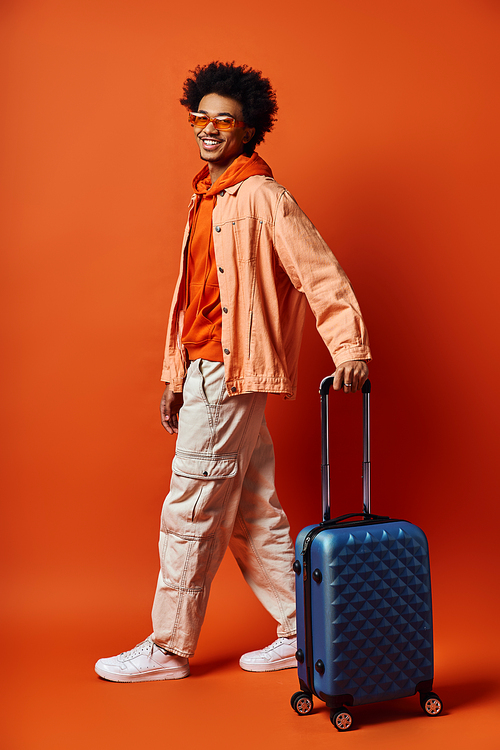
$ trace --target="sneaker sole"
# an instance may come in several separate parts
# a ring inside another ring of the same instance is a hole
[[[264,672],[279,671],[292,668],[297,668],[297,662],[294,656],[277,662],[272,662],[264,664],[247,664],[240,661],[240,666],[244,671],[257,672]]]
[[[96,666],[95,669],[96,674],[101,678],[107,681],[123,683],[145,682],[154,681],[159,681],[175,679],[182,679],[190,675],[190,671],[189,666],[184,667],[171,670],[167,672],[139,673],[136,675],[118,675],[101,669]]]

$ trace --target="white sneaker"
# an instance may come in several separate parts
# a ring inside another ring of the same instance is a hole
[[[243,670],[255,672],[267,672],[297,667],[297,662],[295,656],[297,645],[296,637],[287,638],[281,637],[270,645],[263,649],[247,653],[242,656],[239,663]]]
[[[114,657],[99,659],[95,666],[96,673],[104,679],[115,682],[137,682],[186,678],[190,673],[188,659],[183,657],[167,653],[148,637],[148,638],[131,650]]]

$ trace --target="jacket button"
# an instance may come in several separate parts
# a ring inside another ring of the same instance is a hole
[[[226,348],[225,347],[224,352],[227,356],[228,355],[230,354],[230,350]]]
[[[225,190],[222,190],[219,194],[222,198],[225,194]]]
[[[216,232],[221,232],[221,228],[220,226],[216,226],[215,228]]]
[[[231,389],[232,392],[236,392],[237,389],[234,385]]]
[[[220,273],[224,273],[224,269],[221,267],[218,268],[218,269]]]
[[[228,312],[228,308],[224,307],[223,310],[223,312],[227,314]]]
[[[206,471],[204,471],[203,474],[203,476],[206,476],[204,477],[208,476],[208,472]]]

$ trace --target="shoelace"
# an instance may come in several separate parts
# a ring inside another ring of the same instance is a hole
[[[283,644],[289,640],[284,637],[280,637],[274,642],[268,646],[263,649],[261,649],[265,652],[267,652]]]
[[[143,653],[151,653],[152,651],[153,643],[148,636],[144,641],[137,645],[132,649],[128,651],[121,653],[120,656],[123,659],[133,658]]]

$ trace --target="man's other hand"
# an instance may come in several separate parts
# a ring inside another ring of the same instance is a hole
[[[160,409],[161,415],[161,423],[170,435],[178,432],[178,413],[183,403],[183,394],[171,391],[167,383],[161,399]]]
[[[334,374],[333,390],[339,390],[343,389],[345,393],[350,393],[355,392],[360,389],[368,377],[368,366],[364,361],[358,360],[344,362],[338,366]]]

